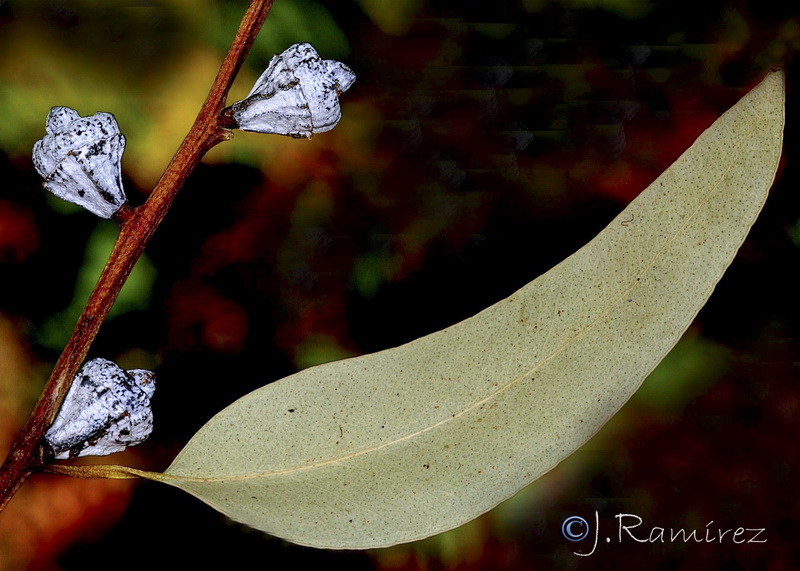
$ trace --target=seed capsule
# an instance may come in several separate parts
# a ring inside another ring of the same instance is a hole
[[[125,138],[121,133],[113,115],[103,112],[81,118],[76,111],[67,107],[53,107],[49,112],[46,123],[46,136],[35,143],[33,150],[33,162],[37,171],[44,179],[43,186],[58,197],[82,206],[100,217],[110,218],[126,201],[121,178],[121,159],[125,145]]]
[[[342,63],[332,60],[323,60],[309,43],[294,44],[279,55],[274,56],[265,72],[259,77],[247,98],[230,106],[230,113],[241,130],[285,135],[297,138],[309,138],[314,134],[331,130],[339,121],[341,113],[338,97],[351,86],[355,79],[354,73]]]
[[[107,455],[143,442],[152,432],[153,418],[150,402],[155,389],[155,374],[149,371],[138,369],[126,371],[107,359],[94,359],[83,366],[76,376],[55,421],[44,436],[57,460],[92,455]]]

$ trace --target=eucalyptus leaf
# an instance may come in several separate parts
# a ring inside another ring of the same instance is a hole
[[[563,262],[509,297],[461,323],[393,349],[314,367],[250,393],[215,416],[191,440],[164,474],[150,476],[189,492],[231,518],[296,543],[329,548],[372,548],[420,539],[461,525],[505,500],[581,446],[627,401],[643,380],[682,336],[733,258],[764,203],[780,158],[784,114],[783,73],[775,71],[709,128],[695,143],[591,242]]]

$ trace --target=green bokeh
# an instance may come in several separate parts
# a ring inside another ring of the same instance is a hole
[[[46,321],[38,332],[37,339],[40,344],[54,350],[60,350],[66,343],[104,267],[116,239],[118,230],[116,224],[110,221],[100,221],[90,236],[85,249],[85,257],[76,278],[73,299],[66,308]],[[109,319],[133,311],[148,309],[152,289],[157,273],[155,268],[146,255],[142,255],[138,260],[109,313]],[[74,214],[80,216],[84,214]]]

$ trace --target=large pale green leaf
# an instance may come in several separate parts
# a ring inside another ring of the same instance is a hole
[[[312,368],[252,392],[218,414],[198,432],[159,479],[191,493],[232,518],[297,543],[330,548],[367,548],[411,541],[453,528],[488,510],[554,466],[590,438],[620,408],[684,332],[735,255],[762,206],[778,165],[783,129],[783,74],[772,71],[765,80],[697,139],[696,143],[584,248],[519,291],[468,320],[395,349]]]

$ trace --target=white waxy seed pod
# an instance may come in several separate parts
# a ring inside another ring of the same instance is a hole
[[[121,178],[121,159],[125,145],[125,138],[121,133],[113,115],[101,112],[83,118],[74,110],[67,107],[53,107],[48,114],[46,125],[46,136],[35,143],[33,150],[33,162],[37,171],[44,179],[43,186],[58,197],[77,204],[103,218],[110,218],[126,201]]]
[[[155,390],[155,375],[151,371],[136,369],[127,371],[110,361],[98,358],[86,363],[76,375],[55,421],[45,435],[45,439],[51,448],[56,459],[66,459],[82,456],[111,454],[144,441],[152,433],[153,417],[150,402]]]
[[[332,60],[323,60],[309,43],[294,44],[279,55],[274,56],[265,72],[259,77],[247,98],[232,105],[229,111],[241,130],[286,135],[296,138],[309,138],[314,134],[329,131],[338,123],[341,113],[338,97],[351,86],[356,76],[345,64]]]

